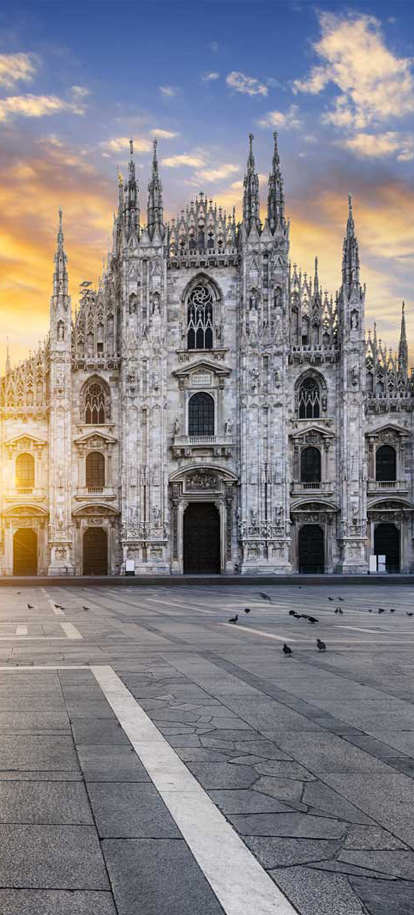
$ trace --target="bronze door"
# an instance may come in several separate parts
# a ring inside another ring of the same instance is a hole
[[[108,551],[107,537],[107,533],[105,529],[100,527],[88,528],[85,532],[83,540],[83,575],[101,575],[103,576],[108,574],[108,559],[107,555]]]
[[[375,555],[385,555],[386,559],[386,572],[396,573],[400,572],[400,532],[394,524],[390,523],[379,523],[375,529],[374,534],[374,551]]]
[[[220,517],[216,506],[211,503],[189,503],[184,515],[184,574],[220,574]]]
[[[13,575],[37,575],[37,560],[38,542],[36,532],[28,528],[24,528],[16,531],[13,538]]]
[[[322,528],[318,525],[309,525],[302,526],[299,532],[299,572],[304,573],[324,573],[324,536]]]

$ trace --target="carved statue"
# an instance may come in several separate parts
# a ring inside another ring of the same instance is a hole
[[[180,433],[180,422],[178,418],[176,418],[174,422],[174,433],[175,435],[179,435]]]

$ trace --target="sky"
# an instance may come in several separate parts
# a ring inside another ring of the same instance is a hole
[[[143,218],[145,214],[153,138],[157,138],[166,217],[174,217],[200,190],[240,217],[249,132],[253,132],[263,215],[265,211],[274,130],[278,131],[287,209],[291,222],[291,259],[309,273],[318,255],[320,280],[331,294],[339,287],[343,235],[347,216],[347,195],[352,193],[361,260],[361,280],[367,284],[367,328],[377,321],[379,335],[389,347],[398,345],[401,303],[405,298],[409,341],[414,350],[414,4],[407,2],[310,2],[306,0],[137,0],[8,1],[2,0],[0,11],[0,366],[8,337],[12,364],[24,356],[47,334],[58,211],[62,207],[73,309],[77,303],[82,280],[97,282],[108,247],[117,200],[117,168],[125,174],[129,139],[133,136]]]

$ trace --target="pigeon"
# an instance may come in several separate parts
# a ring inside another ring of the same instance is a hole
[[[288,657],[292,655],[292,649],[286,644],[284,644],[283,647],[283,652],[284,656]]]
[[[247,614],[251,612],[251,608],[245,608],[244,612]],[[85,608],[83,609],[87,609],[89,608]]]
[[[409,617],[412,617],[413,616],[413,612],[410,612],[406,611],[406,615]]]
[[[392,613],[396,612],[396,608],[392,608],[392,610],[390,607],[390,613]]]
[[[271,598],[266,594],[263,592],[259,592],[259,595],[265,600],[269,602],[271,602]]]
[[[341,608],[340,607],[336,607],[334,612],[336,613],[334,614],[338,614],[343,615],[343,612]]]
[[[341,597],[338,597],[339,602],[340,601],[344,601],[345,599]]]
[[[303,587],[300,585],[299,584],[298,589],[301,589]]]
[[[84,605],[83,604],[83,609],[84,611],[88,611],[90,608]],[[250,611],[246,611],[244,612],[248,612]]]
[[[15,593],[18,595],[21,595],[21,592],[20,591]]]
[[[319,621],[318,619],[312,616],[307,616],[308,621],[313,624],[314,623],[318,623]]]
[[[380,614],[387,611],[386,610],[385,608],[379,608],[378,611],[379,615]]]
[[[289,615],[294,616],[296,616],[296,612],[293,610],[289,610]]]
[[[334,602],[334,598],[330,597],[328,597],[328,600],[332,602],[333,600]]]
[[[326,649],[326,645],[323,641],[318,638],[317,638],[316,642],[318,650],[321,651],[325,651]]]
[[[236,615],[228,620],[229,623],[237,623],[238,619],[238,615],[236,613]]]
[[[367,612],[371,613],[372,612],[372,608],[369,608],[369,611]]]
[[[34,606],[29,603],[27,605],[28,610],[29,609],[34,609]]]

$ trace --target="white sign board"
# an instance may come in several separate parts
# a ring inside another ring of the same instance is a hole
[[[192,384],[199,386],[209,386],[211,383],[211,375],[207,373],[192,374]]]
[[[369,573],[373,573],[377,572],[377,556],[375,555],[370,555],[369,558]]]
[[[134,574],[135,568],[135,560],[127,559],[126,561],[125,570],[127,574]]]

